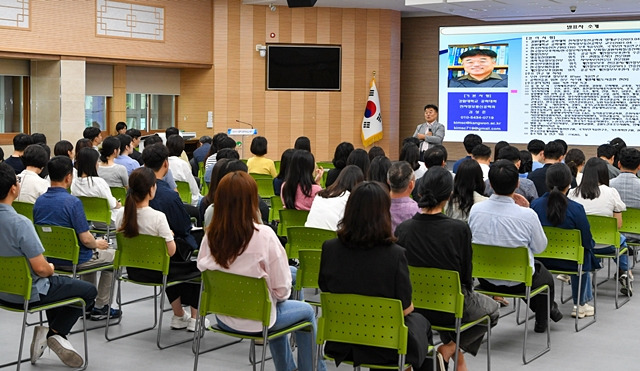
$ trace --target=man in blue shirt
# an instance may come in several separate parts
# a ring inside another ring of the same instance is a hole
[[[41,225],[53,225],[73,228],[77,234],[80,248],[78,268],[84,269],[108,264],[113,261],[115,250],[109,248],[108,241],[103,239],[96,240],[89,230],[89,225],[81,202],[77,197],[70,195],[67,191],[73,179],[73,166],[70,158],[66,156],[56,156],[47,163],[51,184],[46,193],[42,194],[35,202],[33,212],[34,224]],[[91,320],[103,320],[107,318],[107,314],[113,276],[113,270],[102,270],[97,288],[98,294],[95,307],[91,311]],[[49,260],[64,270],[72,271],[72,262],[64,260],[53,259]],[[89,282],[96,286],[97,272],[80,275],[82,280]],[[121,311],[111,308],[110,318],[117,318],[121,316]]]
[[[97,293],[95,287],[91,284],[64,276],[54,276],[54,265],[46,260],[43,255],[44,249],[30,220],[16,212],[11,206],[12,202],[16,199],[20,191],[20,186],[17,181],[13,168],[6,164],[0,163],[0,229],[0,257],[23,256],[27,259],[31,269],[32,285],[30,304],[41,305],[76,297],[82,298],[88,308],[92,306]],[[71,367],[81,367],[84,362],[81,355],[76,351],[66,337],[77,320],[82,314],[81,308],[67,306],[52,310],[46,311],[49,327],[41,326],[35,326],[31,349],[30,361],[33,365],[42,355],[48,345],[65,364]],[[21,296],[9,294],[0,293],[0,303],[18,308],[22,308],[24,300]]]
[[[551,300],[550,317],[555,323],[563,317],[554,300],[554,283],[552,275],[540,262],[534,260],[533,255],[545,251],[547,239],[537,215],[533,210],[529,208],[529,204],[524,197],[515,193],[519,180],[518,169],[512,161],[506,160],[498,160],[491,168],[489,172],[490,183],[495,193],[486,201],[475,204],[471,209],[469,216],[469,224],[472,234],[474,243],[501,246],[506,248],[525,247],[529,250],[529,262],[534,271],[532,278],[532,290],[545,285],[549,285],[549,293]],[[536,320],[534,330],[538,332],[545,332],[547,328],[547,299],[543,294],[531,298],[529,305],[534,312]],[[524,285],[509,281],[491,280],[480,279],[480,284],[485,290],[509,293],[523,293],[525,289]]]
[[[193,156],[198,164],[204,161],[207,154],[211,146],[212,140],[213,139],[209,136],[204,135],[206,136],[202,136],[199,140],[199,147],[193,152]]]

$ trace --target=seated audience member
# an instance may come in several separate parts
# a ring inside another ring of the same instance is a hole
[[[30,305],[44,305],[54,302],[77,297],[84,300],[87,308],[92,308],[96,295],[96,288],[89,283],[66,276],[54,275],[54,265],[48,262],[43,255],[44,249],[30,220],[19,214],[10,206],[20,192],[20,186],[16,179],[15,170],[8,164],[0,163],[0,230],[0,257],[24,256],[30,267],[32,283]],[[56,354],[65,365],[72,367],[80,367],[85,363],[81,355],[73,347],[67,338],[74,324],[83,313],[79,307],[73,306],[67,306],[46,311],[48,326],[35,326],[31,345],[30,356],[30,362],[34,365],[42,355],[47,346]],[[24,297],[16,295],[0,293],[0,304],[22,308]]]
[[[482,138],[476,134],[467,134],[463,140],[463,143],[467,156],[464,157],[456,161],[453,166],[453,173],[457,173],[458,168],[462,162],[466,159],[472,159],[471,153],[474,147],[479,144],[482,144]]]
[[[556,142],[560,144],[562,148],[562,155],[563,157],[566,156],[568,149],[568,144],[562,139],[555,139],[554,142]]]
[[[292,156],[286,176],[281,189],[281,197],[284,208],[291,209],[306,210],[310,210],[314,198],[318,192],[322,190],[318,183],[323,174],[322,168],[315,169],[315,161],[312,153],[305,150],[295,150]]]
[[[523,196],[530,202],[538,198],[537,190],[534,184],[530,179],[520,178],[518,186],[515,192]],[[513,146],[507,146],[501,148],[499,153],[496,159],[505,159],[513,162],[519,170],[521,164],[519,149]],[[493,192],[488,179],[485,182],[485,195],[490,196]]]
[[[198,164],[205,161],[206,156],[211,146],[212,140],[211,136],[206,135],[199,138],[198,147],[194,150],[193,154],[193,158],[195,159]]]
[[[84,129],[83,133],[83,137],[90,140],[92,148],[93,147],[97,152],[98,150],[98,146],[102,143],[103,139],[101,131],[99,127],[95,127],[91,126],[93,127],[88,127]],[[75,150],[79,152],[79,149]]]
[[[280,169],[278,174],[273,181],[274,193],[276,196],[280,196],[280,193],[290,161],[294,151],[294,149],[290,148],[284,151],[281,156]],[[328,187],[328,178],[327,176],[327,183],[324,184]],[[346,158],[344,158],[345,164],[343,167],[346,166]],[[328,171],[330,173],[334,168]]]
[[[610,180],[610,187],[617,190],[621,198],[627,207],[640,209],[640,180],[637,176],[637,174],[640,169],[640,151],[631,147],[625,147],[620,152],[620,159],[619,161],[621,174]]]
[[[609,174],[606,161],[595,157],[588,160],[585,165],[581,184],[568,192],[568,198],[575,201],[583,206],[587,215],[596,215],[613,217],[617,219],[618,229],[623,225],[622,212],[626,210],[626,205],[621,199],[617,190],[609,186]],[[621,291],[625,295],[632,289],[626,280],[633,281],[633,276],[628,268],[628,254],[622,254],[618,263],[618,276],[622,286]],[[595,254],[608,254],[616,252],[614,245],[602,248],[594,248]],[[621,245],[626,246],[625,239],[622,235]]]
[[[48,163],[48,167],[51,185],[47,191],[36,200],[33,211],[34,224],[41,225],[52,225],[73,228],[77,235],[80,248],[78,264],[79,269],[91,268],[111,263],[114,257],[115,249],[110,249],[107,239],[95,239],[91,233],[81,201],[66,191],[72,184],[72,162],[67,156],[55,156]],[[95,306],[91,311],[91,320],[103,320],[108,317],[117,318],[121,316],[121,311],[112,308],[108,313],[108,309],[113,271],[104,270],[100,272],[100,279],[97,287],[98,291]],[[71,271],[72,265],[70,261],[49,258],[49,262],[54,264],[60,269]],[[96,287],[97,279],[97,272],[79,276],[84,281],[90,282]],[[84,151],[95,152],[92,148],[85,148]]]
[[[297,138],[294,144],[294,149],[298,149],[305,150],[312,153],[310,140],[307,136],[302,136]]]
[[[445,214],[451,218],[463,221],[468,221],[469,212],[474,204],[484,201],[488,199],[484,194],[485,188],[485,184],[482,178],[483,174],[479,164],[474,159],[467,159],[461,163],[456,174],[454,179],[453,192],[450,199],[445,208]]]
[[[304,226],[306,227],[318,228],[337,231],[339,222],[343,219],[345,206],[351,192],[356,185],[364,181],[364,176],[359,168],[354,165],[348,165],[341,171],[339,176],[333,184],[325,189],[318,192],[314,199]]]
[[[201,197],[198,185],[192,173],[189,163],[181,160],[180,155],[184,150],[185,143],[183,138],[178,135],[173,135],[168,137],[166,146],[169,152],[169,167],[175,180],[187,182],[189,185],[191,196],[191,206],[197,206]]]
[[[295,336],[298,347],[297,363],[294,361],[287,335],[268,341],[276,370],[314,370],[315,312],[309,304],[295,300],[287,300],[291,294],[293,268],[289,267],[286,255],[275,232],[268,226],[261,224],[257,217],[258,209],[258,196],[256,183],[247,172],[237,171],[224,176],[218,185],[214,200],[216,207],[211,226],[203,239],[197,261],[198,268],[202,271],[209,270],[217,270],[257,278],[265,278],[271,297],[271,320],[268,327],[276,329],[286,327],[302,321],[312,322],[314,331],[297,331]],[[258,321],[241,319],[220,315],[216,317],[220,327],[228,331],[235,331],[245,333],[261,333],[263,324]],[[323,371],[327,369],[321,357],[317,362],[317,369]]]
[[[346,142],[342,142],[335,148],[334,156],[332,162],[335,168],[329,169],[325,183],[325,187],[329,187],[333,184],[344,167],[348,165],[346,163],[349,156],[354,149],[353,143]],[[284,160],[284,152],[281,162],[280,174],[284,175],[282,172],[282,167]],[[274,189],[276,188],[275,179],[274,181]],[[280,190],[276,194],[277,196]]]
[[[20,186],[19,192],[15,201],[34,203],[39,196],[46,192],[49,186],[49,181],[42,179],[39,175],[44,167],[46,167],[49,158],[44,148],[36,144],[28,146],[24,151],[21,158],[25,168],[21,173],[17,175],[17,179]]]
[[[576,202],[567,198],[566,194],[569,190],[572,177],[570,170],[565,164],[559,163],[550,166],[546,175],[547,186],[551,191],[546,193],[531,204],[531,208],[537,213],[542,226],[551,226],[566,229],[576,229],[580,231],[582,244],[584,251],[583,272],[581,286],[581,291],[578,296],[578,275],[571,275],[571,280],[573,303],[572,317],[594,316],[595,312],[594,307],[588,304],[593,298],[591,278],[590,271],[600,268],[599,262],[596,258],[593,251],[595,244],[592,238],[589,223],[583,206]],[[548,269],[559,270],[578,270],[575,262],[557,259],[542,258],[538,260]]]
[[[545,160],[545,154],[544,152],[546,144],[542,140],[536,139],[532,139],[527,145],[527,151],[529,151],[533,159],[532,168],[531,172],[543,167]]]
[[[478,144],[472,151],[472,158],[477,161],[481,168],[483,173],[483,179],[485,182],[488,178],[489,169],[491,157],[491,149],[487,146],[483,144]]]
[[[216,160],[215,155],[216,154],[218,149],[218,145],[221,143],[221,139],[226,137],[229,136],[225,133],[221,132],[219,133],[218,133],[213,136],[211,141],[211,145],[205,156],[204,160],[205,164],[205,169],[209,167],[214,165]],[[208,163],[213,160],[213,164]],[[210,157],[213,156],[213,158]]]
[[[401,300],[404,311],[404,324],[409,328],[406,362],[411,364],[414,370],[429,370],[431,365],[431,360],[426,358],[427,347],[432,343],[432,335],[430,325],[424,316],[414,312],[410,278],[404,249],[395,243],[391,228],[391,219],[389,211],[391,204],[389,195],[378,182],[362,182],[353,190],[346,205],[344,218],[337,232],[338,238],[323,243],[318,284],[323,292],[343,294],[355,294],[388,298]],[[350,360],[356,364],[367,363],[376,363],[391,364],[397,363],[397,350],[373,347],[364,347],[345,343],[327,342],[324,351],[335,359],[337,364],[345,360]]]
[[[564,160],[565,164],[569,167],[573,178],[575,179],[576,185],[580,184],[583,175],[582,170],[584,167],[586,159],[584,153],[579,149],[574,148],[568,151],[566,156]]]
[[[141,234],[161,237],[166,241],[168,256],[174,256],[176,252],[176,244],[165,214],[150,207],[149,202],[156,196],[156,175],[151,169],[143,167],[133,171],[130,177],[130,186],[125,205],[124,213],[120,214],[116,222],[117,230],[123,233],[125,237],[132,238]],[[180,283],[166,287],[166,294],[173,311],[173,315],[170,325],[172,329],[186,329],[191,332],[195,331],[198,304],[200,291],[198,286],[190,283]],[[177,261],[171,260],[168,275],[168,281],[181,280],[193,278],[201,276],[195,261]],[[127,268],[128,277],[139,282],[162,283],[162,272],[138,268]],[[183,310],[183,305],[191,306],[190,313]],[[205,319],[207,327],[209,321]]]
[[[223,136],[219,136],[217,142],[214,135],[214,141],[210,150],[211,154],[215,144],[216,154],[223,149],[235,149],[236,143],[234,139],[229,137],[225,135]],[[217,160],[217,155],[213,154],[207,158],[205,168],[205,182],[211,182],[211,172]]]
[[[385,156],[377,156],[370,162],[369,173],[366,178],[371,181],[377,181],[388,187],[387,179],[387,175],[388,171],[391,166],[391,161]]]
[[[156,193],[154,198],[148,204],[154,209],[162,212],[166,215],[170,228],[174,234],[174,239],[179,250],[186,252],[197,249],[197,244],[195,239],[191,234],[192,225],[189,214],[187,213],[178,193],[167,184],[163,178],[169,170],[169,152],[166,146],[157,143],[147,147],[146,144],[143,153],[144,166],[153,170],[156,176]]]
[[[12,155],[6,158],[4,162],[11,166],[15,171],[16,174],[20,174],[25,168],[25,167],[20,157],[21,157],[23,153],[27,146],[33,144],[33,138],[27,134],[21,133],[14,136],[13,143],[14,151]]]
[[[136,149],[140,147],[139,146],[141,139],[141,134],[140,130],[132,128],[126,131],[126,135],[129,135],[131,138],[131,144],[132,150],[129,156],[138,162],[141,167],[143,164],[141,152]]]
[[[427,150],[423,152],[424,163],[427,170],[433,167],[441,167],[446,168],[446,163],[448,154],[446,148],[441,145],[434,145]],[[422,178],[416,180],[415,186],[411,195],[415,201],[421,197],[418,192]],[[454,175],[451,171],[452,180]]]
[[[555,141],[549,141],[544,148],[544,164],[540,169],[535,169],[528,175],[528,179],[532,180],[537,190],[538,196],[540,196],[549,191],[546,185],[546,171],[552,164],[561,162],[564,158],[564,150],[561,144]],[[576,186],[575,179],[572,183],[572,188]]]
[[[231,159],[223,158],[218,160],[214,166],[211,176],[212,180],[209,186],[207,194],[203,197],[199,205],[199,214],[201,220],[203,220],[203,227],[207,227],[210,223],[213,212],[213,204],[215,192],[218,183],[220,179],[219,175],[221,171]],[[207,215],[207,211],[211,206],[211,210]]]
[[[107,182],[99,176],[97,171],[98,153],[94,150],[85,148],[80,150],[77,156],[76,167],[78,172],[77,177],[73,179],[71,186],[71,194],[77,197],[83,196],[86,197],[95,197],[107,199],[111,212],[111,217],[114,222],[119,211],[120,213],[121,204],[112,194]]]
[[[126,134],[123,134],[116,136],[120,143],[120,153],[114,160],[115,163],[124,166],[126,169],[129,176],[132,171],[140,167],[141,166],[138,161],[129,156],[134,150],[132,143],[132,138]]]
[[[80,150],[84,148],[93,148],[89,139],[85,138],[81,138],[76,142],[75,151],[75,156],[72,160],[75,162],[77,159],[77,155]]]
[[[404,221],[412,217],[419,212],[418,204],[410,196],[415,186],[416,181],[414,172],[410,165],[405,161],[397,161],[392,163],[387,175],[387,182],[390,188],[390,194],[391,202],[390,211],[392,231],[395,231],[397,226]]]
[[[54,147],[54,156],[60,156],[58,155],[66,156],[72,159],[75,158],[74,148],[72,143],[66,140],[62,140],[58,142],[57,142]]]
[[[533,161],[532,158],[531,153],[526,150],[520,150],[520,158],[521,164],[519,170],[520,178],[527,178],[528,174],[532,171],[532,165]]]
[[[109,187],[128,187],[128,181],[129,175],[125,166],[115,163],[114,160],[120,153],[121,146],[120,141],[117,137],[108,137],[103,141],[100,153],[100,160],[97,172],[100,178],[104,179]]]
[[[457,271],[460,277],[462,293],[465,297],[464,317],[465,321],[473,321],[486,315],[490,316],[492,326],[496,326],[499,316],[499,306],[493,299],[473,291],[471,231],[466,223],[448,217],[442,213],[452,193],[453,183],[450,174],[446,169],[437,167],[429,170],[422,180],[420,194],[422,195],[418,203],[420,211],[397,227],[395,233],[398,238],[398,244],[406,248],[407,261],[410,266],[436,268]],[[460,334],[460,350],[458,356],[458,370],[467,370],[462,350],[476,356],[487,328],[480,326],[476,326]],[[455,320],[452,314],[421,309],[415,311],[425,316],[432,325],[450,326]],[[455,356],[455,333],[447,332],[440,332],[443,344],[438,349],[446,363]]]
[[[420,159],[420,153],[419,148],[412,144],[405,144],[402,148],[399,156],[399,160],[408,162],[415,174],[416,180],[420,179],[427,171],[427,167],[425,165]]]
[[[614,158],[616,154],[616,149],[613,145],[609,144],[601,144],[597,149],[597,157],[603,160],[607,163],[608,175],[610,180],[611,179],[616,177],[620,174],[620,170],[613,165],[614,161]]]
[[[359,167],[362,171],[366,179],[369,173],[370,161],[367,152],[363,149],[354,149],[347,158],[346,165],[355,165]]]
[[[521,196],[515,193],[519,180],[518,171],[513,162],[506,160],[499,160],[491,168],[489,172],[489,178],[495,193],[487,200],[473,206],[469,214],[469,225],[474,243],[501,246],[505,248],[526,247],[529,251],[529,263],[534,271],[532,279],[532,291],[543,285],[548,285],[550,298],[554,298],[554,282],[553,278],[546,268],[539,262],[534,260],[533,254],[540,253],[546,248],[547,240],[537,215],[534,211],[528,208],[528,202]],[[545,295],[539,295],[531,298],[529,305],[535,315],[535,322],[534,331],[541,333],[546,331],[548,325],[547,320],[547,312],[554,322],[560,321],[562,315],[553,299],[551,301],[551,308],[547,308],[547,299]],[[480,279],[480,286],[485,290],[509,293],[522,293],[525,289],[524,283],[518,284],[510,282]]]
[[[144,142],[144,147],[146,148],[154,144],[160,143],[160,144],[164,145],[162,139],[157,135],[158,134],[147,137]],[[169,186],[169,187],[177,192],[177,186],[173,177],[171,170],[169,169],[163,179]],[[141,161],[144,163],[144,160]]]
[[[619,161],[620,157],[620,153],[623,149],[627,147],[626,143],[625,142],[622,138],[617,137],[608,142],[615,148],[616,152],[616,153],[614,157],[613,166],[619,169],[620,169]]]
[[[126,123],[121,121],[117,123],[115,128],[116,130],[116,136],[121,134],[125,134],[127,130],[127,126]]]
[[[498,158],[499,152],[502,148],[510,146],[510,145],[508,142],[504,141],[498,141],[494,146],[493,155],[494,157],[493,162],[494,162],[501,158]]]
[[[180,130],[175,127],[170,127],[166,129],[165,130],[165,143],[166,145],[166,140],[173,135],[177,135],[180,136]],[[184,149],[178,157],[187,163],[189,163],[189,160],[187,155]]]
[[[369,151],[368,154],[370,161],[373,161],[374,158],[378,156],[386,156],[385,152],[383,148],[378,146],[372,146]]]
[[[269,175],[274,178],[277,176],[274,161],[263,156],[267,155],[267,149],[268,143],[266,138],[261,136],[257,136],[253,138],[250,148],[250,152],[255,155],[247,160],[247,165],[250,173]]]
[[[4,162],[4,149],[3,151],[1,147],[0,149],[0,162]]]

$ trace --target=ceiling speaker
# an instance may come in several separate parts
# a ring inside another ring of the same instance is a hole
[[[288,6],[289,8],[302,7],[313,7],[315,4],[317,0],[287,0]]]

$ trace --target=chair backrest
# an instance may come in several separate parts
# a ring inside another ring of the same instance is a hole
[[[280,217],[280,221],[278,234],[281,236],[287,236],[287,227],[298,226],[304,226],[308,215],[309,211],[304,210],[288,209],[283,209],[279,211]]]
[[[88,197],[80,196],[79,199],[81,200],[87,220],[97,222],[102,222],[107,224],[111,224],[111,211],[108,200],[105,198],[92,197]]]
[[[177,186],[178,192],[183,203],[188,204],[190,204],[191,200],[191,193],[189,183],[184,181],[175,181]]]
[[[279,173],[280,172],[281,160],[275,160],[274,163],[275,168],[277,173]]]
[[[507,247],[477,244],[473,243],[473,257],[472,261],[473,269],[473,277],[487,279],[501,280],[525,283],[526,286],[531,286],[532,282],[533,269],[529,264],[528,248],[524,247],[511,248]]]
[[[404,355],[407,351],[408,328],[404,324],[404,320],[402,304],[400,300],[351,294],[338,294],[322,292],[321,297],[322,314],[318,319],[316,343],[320,344],[329,341],[396,349],[399,355]]]
[[[280,196],[272,196],[270,199],[271,203],[270,204],[270,221],[277,220],[279,220],[280,215],[279,211],[284,209],[282,200]],[[281,235],[280,233],[280,229],[278,229],[278,234]]]
[[[257,180],[258,179],[271,179],[273,182],[273,177],[269,174],[265,174],[249,173],[251,177],[252,177]]]
[[[22,215],[26,217],[33,223],[33,210],[34,204],[26,202],[17,201],[13,201],[12,206],[17,213]]]
[[[114,270],[118,270],[121,267],[129,267],[140,268],[159,271],[167,276],[169,269],[170,258],[168,254],[166,242],[162,237],[146,235],[141,235],[131,238],[126,238],[122,232],[117,232],[116,237],[118,247],[113,262]]]
[[[335,168],[335,165],[330,161],[321,161],[316,164],[320,167],[321,167],[326,170]]]
[[[198,177],[200,184],[200,188],[201,192],[199,193],[203,196],[206,196],[208,192],[209,187],[205,179],[205,163],[203,162],[199,162],[198,165],[199,168],[198,173]]]
[[[455,314],[455,318],[462,318],[463,314],[464,300],[464,296],[461,291],[461,285],[458,271],[409,266],[409,270],[412,288],[412,299],[415,307],[425,309]]]
[[[79,253],[80,249],[76,233],[73,228],[51,225],[35,225],[36,231],[45,250],[44,255],[43,256],[71,261],[73,265],[78,264],[79,258]]]
[[[298,251],[302,249],[313,249],[320,250],[324,242],[337,237],[336,231],[300,226],[289,226],[287,229],[287,236],[288,240],[287,247],[287,253],[289,258],[298,258]]]
[[[320,265],[322,250],[305,250],[298,250],[299,267],[296,276],[296,282],[295,289],[300,290],[303,288],[312,288],[319,289],[318,281],[320,269]]]
[[[548,241],[546,249],[543,252],[533,255],[537,258],[550,258],[577,262],[577,264],[583,264],[584,260],[584,249],[582,246],[581,232],[576,229],[564,229],[555,227],[545,226],[543,228]]]
[[[217,270],[215,271],[202,271],[203,290],[200,297],[199,311],[200,315],[204,316],[211,313],[258,321],[267,327],[269,326],[271,307],[271,302],[266,280],[252,277],[243,276]]]
[[[16,256],[8,257],[4,256],[0,258],[0,292],[8,294],[21,295],[25,300],[29,300],[31,296],[32,280],[29,264],[24,256]]]
[[[638,234],[640,234],[640,209],[627,207],[626,211],[622,212],[623,225],[620,229],[620,232]]]
[[[620,237],[617,226],[617,219],[613,217],[593,215],[587,215],[593,239],[598,245],[616,246],[620,246]]]
[[[276,195],[275,194],[273,184],[273,178],[255,178],[258,188],[258,193],[261,198],[270,198]]]
[[[110,187],[111,192],[112,196],[118,200],[120,200],[121,204],[124,206],[126,201],[127,191],[125,187]]]

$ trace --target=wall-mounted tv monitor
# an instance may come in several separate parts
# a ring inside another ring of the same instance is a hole
[[[571,145],[600,145],[618,136],[631,143],[640,143],[640,23],[633,21],[603,22],[602,21],[518,25],[457,27],[441,27],[440,32],[439,83],[440,121],[447,126],[446,141],[462,141],[468,133],[477,133],[486,142],[505,140],[514,143],[527,143],[533,139],[548,141],[561,138]]]
[[[266,89],[271,90],[326,91],[341,91],[341,47],[334,45],[312,45],[290,44],[269,44],[267,48]]]

